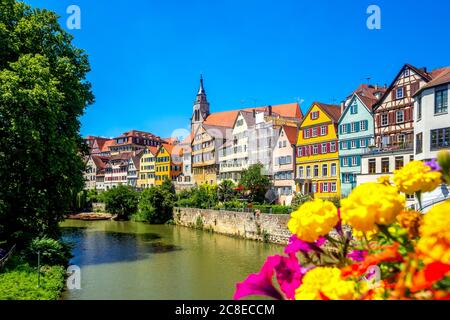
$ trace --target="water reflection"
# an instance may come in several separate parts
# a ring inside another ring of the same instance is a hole
[[[257,272],[268,255],[282,252],[282,248],[279,246],[238,239],[181,227],[128,222],[96,221],[89,222],[70,220],[63,223],[64,239],[74,242],[73,258],[71,263],[80,266],[82,271],[82,289],[78,291],[69,291],[64,294],[64,299],[230,299],[234,291],[235,283],[242,280],[250,273]]]

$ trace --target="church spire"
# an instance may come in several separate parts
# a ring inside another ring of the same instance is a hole
[[[198,95],[206,95],[206,93],[204,89],[203,82],[203,77],[201,73],[200,78],[200,84],[198,92]]]

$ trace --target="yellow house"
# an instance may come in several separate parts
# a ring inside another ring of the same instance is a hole
[[[155,175],[156,157],[158,149],[157,147],[152,146],[150,147],[146,147],[141,155],[140,164],[139,178],[136,185],[140,188],[146,188],[151,187],[155,185]]]
[[[306,194],[312,194],[318,198],[327,198],[340,197],[340,179],[338,149],[338,137],[337,133],[338,123],[341,113],[340,106],[314,102],[311,106],[304,118],[301,124],[297,141],[296,162],[296,177],[297,191]]]
[[[174,145],[166,144],[162,144],[159,148],[156,156],[155,171],[155,185],[161,185],[166,178],[174,182],[181,173],[180,149],[175,147]]]

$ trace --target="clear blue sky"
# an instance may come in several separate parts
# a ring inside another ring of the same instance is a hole
[[[89,53],[92,70],[89,76],[96,98],[96,103],[89,107],[82,119],[82,134],[113,136],[133,128],[152,132],[165,137],[177,128],[187,128],[198,84],[199,73],[203,73],[212,112],[257,105],[293,102],[298,98],[304,100],[301,108],[305,111],[313,100],[329,103],[339,102],[369,76],[373,84],[389,84],[401,66],[407,62],[419,67],[426,66],[431,69],[450,64],[450,26],[448,22],[450,11],[450,0],[421,1],[415,0],[348,0],[344,1],[256,0],[201,0],[177,1],[135,0],[131,1],[105,0],[25,0],[29,4],[57,11],[64,26],[68,15],[65,10],[71,3],[81,7],[82,30],[69,30],[75,37],[75,43]],[[381,7],[382,30],[369,30],[366,26],[366,9],[371,3]]]

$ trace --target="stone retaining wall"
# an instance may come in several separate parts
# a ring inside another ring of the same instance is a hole
[[[232,236],[248,239],[283,244],[287,244],[290,234],[287,228],[287,223],[289,219],[289,215],[285,214],[266,214],[262,213],[257,216],[253,213],[191,208],[177,208],[174,208],[174,220],[175,224],[183,226],[205,230]]]

